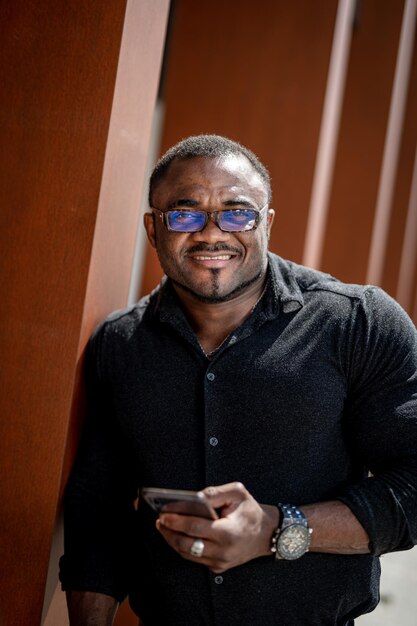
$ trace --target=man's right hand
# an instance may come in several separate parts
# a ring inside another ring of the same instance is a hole
[[[165,512],[161,514],[156,524],[158,530],[172,548],[178,552],[182,557],[207,566],[213,573],[221,573],[248,561],[263,556],[273,557],[270,549],[272,535],[279,523],[279,513],[276,506],[259,504],[241,483],[236,482],[202,489],[212,506],[220,511],[220,519],[210,520],[204,518]],[[204,540],[204,554],[198,557],[191,552],[191,547],[196,539]]]
[[[103,594],[91,592],[73,591],[67,591],[66,593],[70,626],[112,626],[118,606],[117,600],[110,596]]]

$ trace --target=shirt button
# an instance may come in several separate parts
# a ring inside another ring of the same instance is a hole
[[[214,578],[214,582],[219,585],[223,583],[223,577],[219,575]]]
[[[210,381],[213,381],[215,378],[215,374],[211,372],[210,371],[207,375],[207,379]]]
[[[215,437],[210,437],[209,442],[211,446],[217,446],[218,444],[218,439]]]
[[[237,339],[238,338],[234,335],[232,335],[229,342],[229,345],[231,345],[235,343],[236,343]]]

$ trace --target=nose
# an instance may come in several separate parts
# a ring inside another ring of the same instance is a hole
[[[211,213],[209,213],[209,218],[203,230],[192,234],[197,241],[201,241],[211,243],[222,241],[222,242],[230,240],[230,233],[221,230],[215,221]]]

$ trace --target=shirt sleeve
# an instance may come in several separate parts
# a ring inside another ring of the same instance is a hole
[[[352,454],[370,471],[370,477],[347,488],[339,499],[349,506],[370,536],[370,553],[377,555],[392,551],[408,549],[417,543],[417,335],[415,327],[403,309],[380,288],[366,288],[363,300],[353,315],[348,349],[350,353],[350,385],[346,408],[346,435]]]
[[[121,602],[127,594],[132,550],[132,536],[135,517],[134,501],[136,497],[135,475],[132,460],[121,430],[112,410],[111,387],[105,376],[101,354],[105,326],[101,326],[92,337],[87,348],[85,372],[87,399],[86,418],[78,454],[64,496],[64,554],[60,561],[60,578],[63,590],[91,591],[112,596]]]

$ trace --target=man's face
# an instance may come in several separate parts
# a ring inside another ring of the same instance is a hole
[[[264,275],[267,264],[267,245],[274,212],[269,209],[255,230],[244,232],[223,232],[211,218],[202,231],[194,233],[169,232],[158,216],[150,214],[145,215],[145,225],[151,245],[156,248],[162,268],[177,286],[192,294],[201,301],[210,302],[226,301],[241,293]],[[213,211],[234,208],[247,208],[249,203],[258,210],[267,204],[268,196],[263,181],[246,157],[230,155],[221,159],[201,157],[184,160],[175,159],[171,164],[164,178],[158,184],[154,192],[153,206],[163,211],[174,208],[192,208]]]

